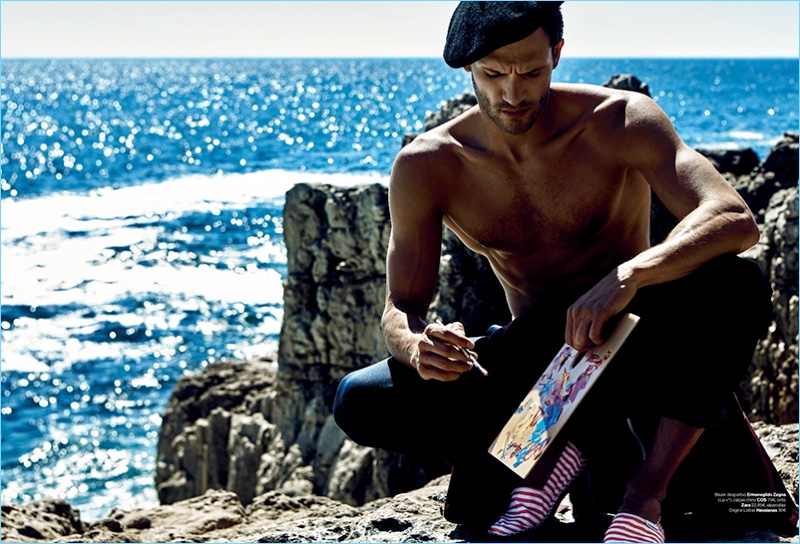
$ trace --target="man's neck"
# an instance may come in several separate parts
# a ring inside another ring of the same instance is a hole
[[[509,133],[503,130],[487,115],[481,110],[480,115],[481,123],[486,140],[487,148],[498,155],[506,157],[512,162],[521,163],[535,154],[552,136],[555,131],[555,98],[552,89],[544,106],[538,117],[530,129],[523,133],[517,134]]]

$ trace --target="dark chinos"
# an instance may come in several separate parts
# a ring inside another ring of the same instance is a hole
[[[609,437],[629,419],[667,416],[697,427],[714,428],[724,417],[728,398],[746,373],[756,343],[771,315],[770,289],[757,265],[731,254],[712,260],[683,279],[640,289],[626,310],[641,316],[640,322],[564,431],[589,460],[614,446]],[[422,452],[439,454],[454,466],[445,514],[453,522],[491,523],[507,508],[511,489],[519,485],[519,478],[486,452],[490,444],[564,342],[566,311],[572,302],[564,302],[521,317],[477,340],[475,350],[489,377],[472,370],[453,382],[424,381],[414,370],[391,358],[347,375],[339,385],[334,405],[336,422],[352,440],[360,444],[404,453]],[[616,505],[620,502],[626,479],[617,488]]]

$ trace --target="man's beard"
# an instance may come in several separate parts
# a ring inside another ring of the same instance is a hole
[[[477,86],[475,86],[473,76],[473,85],[480,109],[503,131],[510,134],[522,134],[526,132],[534,125],[545,105],[548,99],[550,92],[549,87],[536,104],[528,102],[524,102],[514,107],[510,106],[504,102],[499,105],[493,105],[490,101],[487,95],[479,91]],[[503,114],[502,109],[525,110],[525,114],[520,117],[509,117]]]

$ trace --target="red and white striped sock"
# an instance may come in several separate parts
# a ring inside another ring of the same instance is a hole
[[[538,526],[551,515],[568,486],[580,472],[585,464],[585,460],[579,451],[572,443],[568,443],[561,455],[542,490],[528,487],[518,487],[512,493],[510,506],[506,513],[489,529],[489,534],[500,536],[508,536],[520,533]]]
[[[548,516],[552,506],[552,498],[542,490],[525,487],[518,487],[512,493],[510,507],[489,530],[490,534],[501,536],[508,536],[519,533],[537,526]]]
[[[665,534],[660,522],[653,523],[639,516],[632,514],[622,512],[615,515],[610,526],[607,530],[604,537],[604,542],[623,543],[665,543]]]
[[[543,490],[555,501],[562,495],[569,485],[582,470],[586,462],[580,451],[570,442],[568,442],[546,483]]]

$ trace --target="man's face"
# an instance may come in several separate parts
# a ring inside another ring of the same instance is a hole
[[[550,92],[550,83],[553,71],[558,63],[563,41],[551,48],[548,35],[540,28],[525,39],[503,47],[465,68],[472,74],[473,85],[480,108],[500,129],[510,134],[521,134],[526,132],[533,126],[546,103]]]

